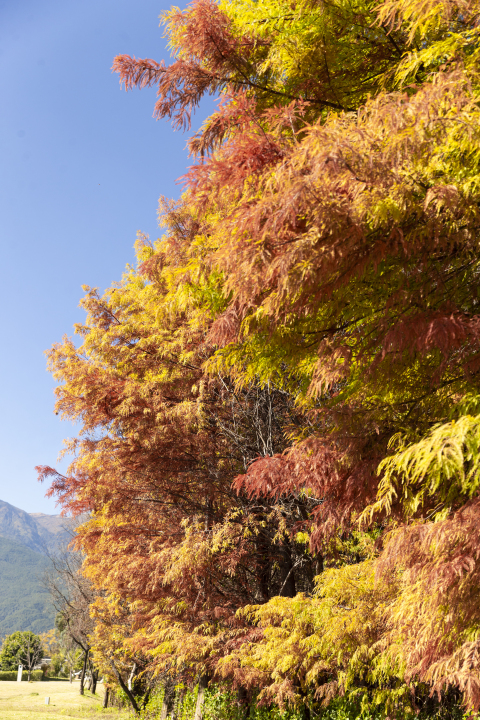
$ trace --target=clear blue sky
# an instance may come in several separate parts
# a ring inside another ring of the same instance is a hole
[[[156,213],[159,195],[179,196],[177,180],[189,163],[185,149],[186,136],[174,131],[168,123],[152,119],[155,90],[124,92],[110,68],[115,55],[125,53],[139,57],[169,58],[157,16],[171,5],[159,0],[0,0],[0,207],[2,346],[0,357],[0,498],[29,512],[58,513],[54,501],[44,498],[45,487],[37,483],[34,466],[40,463],[54,465],[64,437],[74,434],[73,428],[53,415],[53,380],[46,371],[44,351],[65,334],[71,335],[73,323],[84,320],[78,305],[82,284],[104,288],[120,278],[125,264],[134,260],[133,247],[137,229],[157,237]]]

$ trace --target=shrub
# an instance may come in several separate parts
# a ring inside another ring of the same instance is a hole
[[[0,681],[16,681],[17,677],[17,671],[0,671]],[[40,670],[34,670],[31,674],[31,680],[36,681],[41,681],[43,677],[43,672]],[[28,677],[28,673],[24,670],[23,672],[22,681],[27,681]]]
[[[0,681],[4,680],[13,681],[17,679],[17,672],[11,671],[0,671]]]

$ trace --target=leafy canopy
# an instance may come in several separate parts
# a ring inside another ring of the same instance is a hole
[[[25,653],[28,652],[33,656],[40,658],[43,652],[41,641],[40,637],[29,631],[17,631],[5,637],[0,652],[0,668],[3,670],[16,670],[19,664],[23,664]]]
[[[57,380],[57,411],[82,427],[67,447],[74,459],[66,476],[43,467],[66,511],[91,514],[77,536],[86,557],[84,571],[102,592],[92,611],[97,622],[93,647],[106,668],[115,666],[118,682],[132,662],[144,672],[193,684],[197,676],[214,678],[268,703],[304,705],[306,713],[343,695],[365,712],[375,707],[398,718],[458,696],[468,710],[480,708],[478,411],[480,360],[478,294],[479,160],[478,3],[471,0],[387,0],[371,2],[285,3],[280,0],[197,0],[185,10],[174,8],[163,18],[173,57],[171,64],[119,55],[113,64],[125,88],[157,86],[156,116],[186,128],[205,93],[219,95],[220,105],[189,142],[193,158],[179,202],[161,201],[162,238],[152,245],[142,236],[137,244],[138,264],[102,296],[87,287],[79,348],[67,337],[49,352],[49,365]]]

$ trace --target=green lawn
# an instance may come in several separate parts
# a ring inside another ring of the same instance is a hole
[[[94,697],[88,690],[83,698],[79,694],[79,681],[72,683],[59,681],[41,682],[27,682],[1,681],[0,686],[0,720],[53,720],[53,718],[69,718],[73,720],[126,720],[131,717],[129,713],[111,708],[103,711],[102,706],[104,689],[102,684],[97,685],[97,693]],[[45,704],[45,697],[50,697],[50,705]]]

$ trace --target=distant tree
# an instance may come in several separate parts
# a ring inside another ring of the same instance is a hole
[[[45,654],[47,657],[51,658],[58,653],[60,647],[59,642],[59,632],[57,628],[53,628],[47,632],[41,633],[39,634]]]
[[[51,659],[50,667],[52,672],[55,677],[58,677],[63,670],[65,665],[63,657],[61,653],[56,653]]]
[[[42,642],[40,637],[29,631],[17,631],[6,637],[3,643],[0,653],[0,667],[4,670],[15,670],[20,663],[27,669],[29,681],[31,678],[31,674],[36,664],[38,664],[42,658],[43,654]]]
[[[94,627],[93,621],[90,616],[90,605],[95,600],[96,594],[90,580],[82,574],[82,557],[80,553],[72,551],[65,547],[54,556],[50,556],[52,570],[44,574],[44,585],[50,593],[54,607],[57,611],[55,624],[59,639],[59,644],[69,670],[70,680],[78,662],[78,656],[77,647],[81,652],[83,657],[80,680],[80,694],[84,695],[84,684],[87,671],[89,667],[91,646],[90,637]],[[98,671],[92,667],[91,672],[94,679],[92,691],[95,693]]]
[[[28,675],[28,681],[30,681],[32,672],[37,664],[41,662],[43,654],[43,650],[40,638],[32,633],[28,632],[24,634],[23,643],[19,655],[20,664],[21,664],[27,669]]]

